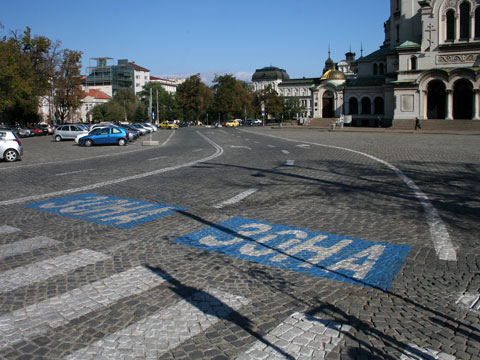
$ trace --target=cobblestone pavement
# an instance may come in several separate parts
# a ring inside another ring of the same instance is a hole
[[[109,146],[86,148],[44,137],[23,139],[25,153],[21,162],[0,164],[3,191],[0,195],[0,359],[480,359],[480,228],[480,144],[476,135],[338,132],[297,129],[246,128],[240,129],[193,128],[157,132],[153,136],[162,146],[142,146],[141,140],[125,147]]]

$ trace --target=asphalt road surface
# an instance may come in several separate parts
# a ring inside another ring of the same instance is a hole
[[[54,142],[50,136],[22,139],[25,153],[21,161],[13,163],[0,162],[0,359],[416,359],[480,359],[480,185],[480,144],[476,135],[331,132],[290,128],[190,128],[155,132],[152,137],[160,146],[141,146],[148,136],[126,146],[79,147],[72,142]]]

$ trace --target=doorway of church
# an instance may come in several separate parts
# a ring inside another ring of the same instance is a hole
[[[446,115],[446,88],[443,82],[438,80],[433,80],[428,84],[427,103],[427,119],[445,119]]]
[[[474,97],[472,84],[467,80],[463,79],[458,81],[454,83],[453,104],[453,115],[454,119],[472,119],[473,111],[473,103]]]
[[[325,118],[330,118],[334,117],[334,96],[332,92],[331,91],[327,91],[323,94],[322,101],[323,106],[322,111],[322,117]]]

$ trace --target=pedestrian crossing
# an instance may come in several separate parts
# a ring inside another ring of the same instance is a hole
[[[189,288],[188,296],[178,281],[163,273],[139,265],[49,298],[9,312],[0,313],[0,358],[11,358],[4,355],[13,348],[28,349],[27,343],[33,344],[39,337],[54,333],[71,324],[75,327],[90,326],[82,323],[81,317],[93,316],[112,307],[121,302],[140,296],[162,285],[180,295],[175,297],[176,301],[121,324],[118,328],[99,337],[91,337],[79,343],[65,335],[57,339],[62,347],[61,340],[70,342],[70,350],[64,353],[55,353],[45,358],[61,358],[69,360],[88,359],[157,359],[188,342],[192,346],[192,339],[203,334],[215,327],[215,331],[221,332],[225,322],[231,322],[233,318],[242,318],[242,310],[253,304],[249,298],[214,287],[199,289]],[[244,338],[250,334],[252,339],[257,338],[251,345],[242,347],[234,358],[239,360],[274,359],[325,359],[332,350],[340,345],[343,339],[352,329],[349,325],[322,319],[310,314],[296,312],[262,335],[239,325],[245,333]],[[0,272],[0,297],[22,287],[48,281],[57,275],[67,275],[80,269],[104,261],[113,261],[113,256],[89,249],[81,249],[59,256]],[[33,249],[58,247],[61,242],[44,236],[38,236],[0,245],[0,262],[8,257],[31,253]],[[10,234],[21,231],[7,226],[0,226],[0,234]],[[410,355],[407,351],[404,356]]]

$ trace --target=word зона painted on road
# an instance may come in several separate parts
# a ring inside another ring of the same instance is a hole
[[[294,227],[273,224],[242,218],[233,218],[214,227],[210,227],[176,239],[176,243],[193,246],[204,250],[213,251],[242,259],[312,275],[365,286],[378,287],[385,290],[389,288],[399,269],[402,265],[411,248],[410,246],[375,242],[319,232],[313,232]]]
[[[95,194],[89,193],[71,196],[46,201],[29,204],[24,206],[65,216],[68,216],[124,229],[130,228],[171,214],[179,210],[184,210],[182,208],[164,204],[154,203]]]

